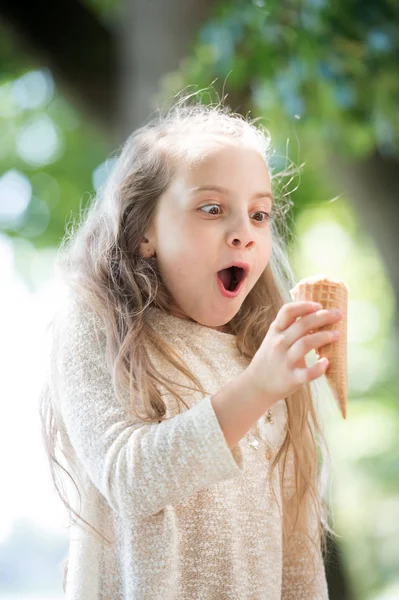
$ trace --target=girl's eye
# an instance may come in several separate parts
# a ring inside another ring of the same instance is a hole
[[[271,220],[271,214],[263,211],[258,211],[253,214],[257,214],[264,215],[264,218],[260,221],[258,222],[265,222]]]
[[[201,207],[200,208],[201,211],[203,208],[211,207],[209,206],[216,207],[220,208],[220,205],[216,204],[207,204],[209,205],[205,205]],[[209,212],[208,214],[218,214],[213,212],[214,213]]]
[[[258,222],[262,223],[267,221],[271,219],[271,214],[268,213],[263,211],[257,211],[253,214],[257,214],[264,215],[264,217],[261,221],[257,219]],[[214,207],[221,208],[220,205],[216,204],[210,204],[200,207],[200,211],[201,210],[204,208],[210,207]],[[214,213],[208,212],[208,214],[212,214],[214,215],[218,213],[212,212]]]

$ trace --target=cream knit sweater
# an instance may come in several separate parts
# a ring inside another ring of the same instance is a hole
[[[238,352],[234,336],[151,308],[151,324],[170,341],[210,393],[206,396],[184,391],[189,408],[178,414],[171,399],[167,399],[169,420],[155,424],[138,423],[115,399],[104,355],[105,337],[102,322],[87,305],[70,293],[59,312],[54,332],[52,358],[59,372],[52,382],[54,406],[60,426],[63,447],[74,457],[81,498],[74,506],[82,517],[113,542],[111,546],[104,543],[86,525],[71,525],[66,599],[73,600],[327,600],[328,596],[324,566],[320,559],[318,575],[311,585],[309,566],[300,549],[290,559],[282,546],[282,527],[277,505],[269,489],[267,477],[271,462],[266,456],[267,447],[279,448],[285,436],[286,410],[284,398],[273,406],[273,423],[267,422],[264,415],[246,436],[230,451],[212,406],[211,396],[243,370],[250,362]],[[155,364],[171,375],[174,381],[183,381],[152,352],[148,351]],[[280,505],[281,495],[275,471],[275,487]]]

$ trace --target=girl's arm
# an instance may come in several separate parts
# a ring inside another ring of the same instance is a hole
[[[130,521],[147,517],[158,512],[167,505],[178,503],[198,491],[224,480],[240,476],[243,471],[243,458],[238,444],[232,451],[228,446],[209,397],[205,397],[190,409],[164,422],[152,424],[138,422],[122,408],[113,391],[111,375],[106,367],[103,349],[105,340],[98,317],[85,304],[75,301],[63,314],[54,338],[54,350],[58,373],[55,384],[58,388],[56,409],[79,461],[93,483],[120,517]]]

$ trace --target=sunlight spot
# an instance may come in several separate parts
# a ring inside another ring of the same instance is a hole
[[[365,300],[348,300],[348,342],[355,343],[360,343],[367,342],[373,339],[379,330],[380,324],[380,312],[377,306],[372,302]]]
[[[96,191],[97,192],[106,182],[116,162],[116,158],[112,159],[108,159],[100,164],[93,172],[92,178],[93,186]]]
[[[53,80],[49,70],[45,70],[41,71],[31,71],[18,78],[12,85],[12,91],[15,104],[22,109],[33,109],[38,108],[47,104],[53,96],[54,88]]]
[[[34,166],[40,166],[48,164],[58,159],[62,153],[62,145],[61,140],[52,120],[46,114],[33,119],[26,125],[22,129],[17,137],[16,144],[18,153],[25,162]]]
[[[348,255],[351,251],[353,244],[352,240],[345,230],[336,223],[332,222],[322,222],[313,226],[303,234],[302,241],[303,249],[307,259],[312,261],[316,264],[322,265],[324,270],[338,267],[346,260]]]
[[[22,173],[14,169],[5,173],[0,179],[0,224],[6,228],[12,228],[19,223],[31,200],[32,188],[29,179]]]

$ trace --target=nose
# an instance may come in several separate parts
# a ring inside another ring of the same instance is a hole
[[[249,226],[243,220],[237,225],[228,233],[228,241],[229,245],[236,247],[252,247],[254,243],[253,234]]]

